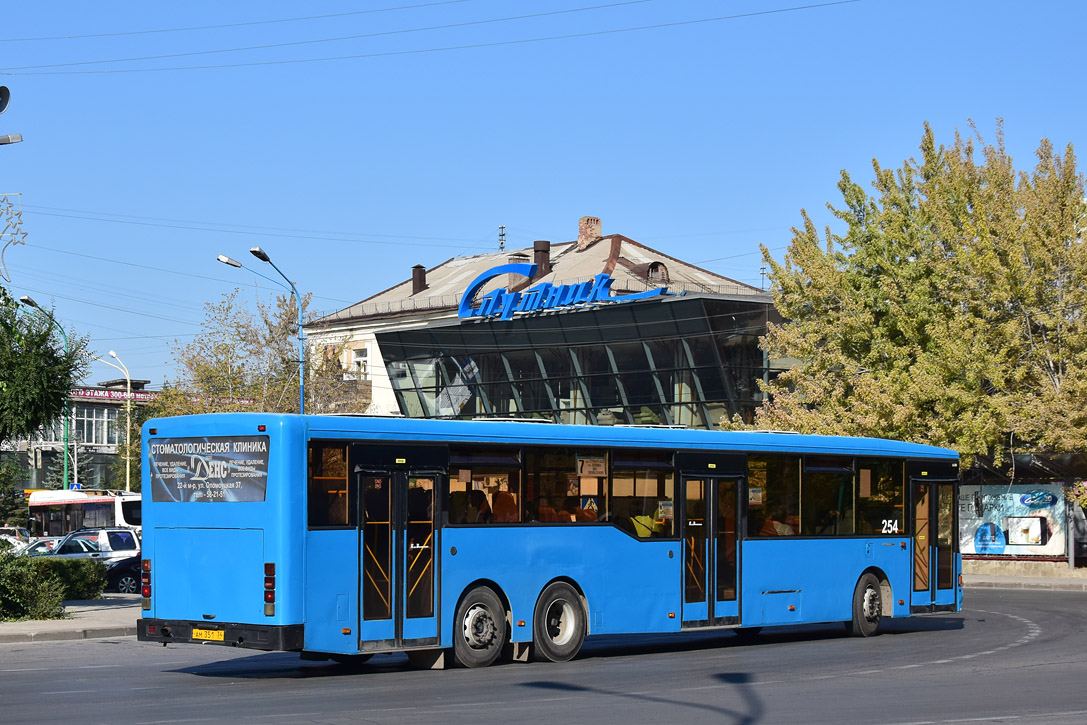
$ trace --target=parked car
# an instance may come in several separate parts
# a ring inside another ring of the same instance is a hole
[[[25,544],[14,552],[17,556],[37,556],[46,555],[50,553],[62,539],[64,537],[41,537],[28,544]]]
[[[12,552],[22,547],[23,542],[20,541],[14,537],[3,534],[0,534],[0,553]]]
[[[118,560],[110,563],[107,572],[107,580],[106,591],[111,591],[128,594],[134,594],[139,592],[141,587],[141,555],[137,555]]]
[[[6,536],[18,540],[19,543],[28,543],[31,539],[29,530],[23,527],[11,526],[2,526],[0,529],[0,536]]]
[[[63,558],[88,558],[108,562],[138,556],[140,551],[140,540],[137,532],[130,529],[111,527],[107,528],[83,529],[68,534],[48,555]]]

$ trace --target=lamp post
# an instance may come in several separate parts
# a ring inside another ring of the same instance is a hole
[[[66,491],[69,487],[69,420],[71,415],[69,394],[66,393],[64,407],[63,446],[64,451],[63,460],[63,487]],[[19,298],[21,303],[47,315],[49,320],[60,332],[64,341],[66,358],[69,353],[69,343],[64,328],[57,323],[51,312],[46,312],[30,296],[24,295]]]
[[[131,491],[130,468],[131,457],[130,454],[131,406],[132,391],[131,390],[131,379],[127,368],[117,355],[115,351],[111,350],[108,353],[110,357],[116,360],[120,364],[115,364],[94,355],[88,352],[83,353],[89,357],[97,361],[107,365],[122,372],[126,380],[126,424],[125,439],[126,453],[125,457],[126,463],[126,491]]]
[[[305,389],[304,365],[305,359],[303,324],[303,307],[302,300],[294,284],[274,263],[261,247],[255,246],[250,249],[250,253],[258,259],[271,265],[287,284],[287,286],[274,279],[243,265],[239,262],[225,255],[218,255],[217,260],[232,267],[246,269],[290,291],[298,304],[298,318],[297,322],[299,355],[298,363],[300,414],[304,414]]]
[[[10,91],[6,86],[0,85],[0,114],[5,111],[10,102]],[[5,145],[22,142],[23,139],[21,134],[15,133],[11,134],[0,135],[0,145]]]
[[[130,374],[127,368],[117,355],[115,351],[110,350],[108,355],[116,360],[123,372],[126,380],[126,423],[125,440],[126,452],[125,456],[126,460],[126,491],[131,491],[131,477],[130,473],[131,463],[130,435],[131,427],[131,403],[132,395]]]

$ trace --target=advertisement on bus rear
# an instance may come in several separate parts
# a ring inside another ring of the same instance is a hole
[[[172,438],[153,439],[148,445],[152,500],[156,502],[252,502],[265,500],[268,476],[269,436],[235,436],[228,437]]]

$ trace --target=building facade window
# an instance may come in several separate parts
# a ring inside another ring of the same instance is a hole
[[[711,429],[730,416],[750,417],[759,402],[759,382],[771,376],[758,342],[770,310],[768,304],[707,298],[674,298],[666,302],[646,302],[499,321],[490,320],[378,333],[387,370],[402,413],[409,417],[452,418],[499,417],[540,418],[567,424],[596,424],[598,414],[608,410],[619,424],[669,425]]]

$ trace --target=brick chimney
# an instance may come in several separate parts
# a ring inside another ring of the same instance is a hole
[[[422,265],[416,265],[412,267],[412,294],[413,296],[427,289],[426,274],[426,268]]]
[[[600,219],[595,217],[586,216],[579,219],[579,230],[577,242],[578,251],[584,251],[588,246],[602,237],[602,224]]]
[[[508,256],[508,263],[513,264],[525,264],[529,262],[529,258],[526,254],[519,252],[515,252]],[[526,281],[523,275],[510,273],[507,277],[507,288],[512,288]]]
[[[544,240],[536,240],[533,247],[534,256],[533,262],[537,265],[536,277],[541,277],[551,273],[550,256],[550,241]]]

